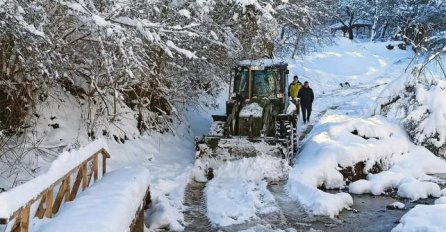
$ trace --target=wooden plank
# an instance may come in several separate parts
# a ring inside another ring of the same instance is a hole
[[[96,182],[98,178],[98,158],[96,154],[93,158],[93,172],[94,182]]]
[[[102,177],[104,177],[106,173],[106,161],[107,157],[103,152],[102,159]]]
[[[45,216],[48,218],[52,218],[53,212],[53,189],[51,188],[50,190],[49,188],[46,194],[46,205]]]
[[[67,176],[64,182],[65,184],[65,192],[64,196],[65,202],[67,202],[71,201],[70,197],[71,189],[71,176]]]
[[[38,217],[36,218],[42,219],[44,217],[45,211],[44,204],[45,206],[46,199],[46,195],[43,195],[41,199],[37,210],[36,209],[35,217]]]
[[[83,178],[82,177],[82,169],[83,167],[81,166],[78,171],[75,181],[75,182],[72,189],[70,196],[70,200],[74,200],[76,196],[80,186],[81,182]]]
[[[17,219],[16,223],[11,231],[14,232],[28,232],[30,216],[30,206],[27,206],[20,211],[20,214],[18,218]]]
[[[28,232],[29,227],[30,215],[30,205],[29,205],[23,209],[21,215],[21,224],[20,229],[21,227],[21,232]]]
[[[87,185],[89,185],[86,187],[90,186],[91,181],[92,181],[93,174],[94,172],[92,167],[90,170],[90,173],[88,175],[88,181]]]
[[[145,196],[143,200],[143,205],[144,203],[143,207],[145,211],[146,210],[150,208],[151,206],[152,201],[151,200],[150,187],[149,187],[146,192]]]
[[[88,182],[87,170],[88,172],[87,167],[87,162],[84,162],[81,167],[82,177],[82,189],[85,190],[88,186],[89,180]]]
[[[56,197],[53,207],[53,211],[52,209],[53,214],[56,214],[58,211],[60,207],[64,197],[65,193],[66,184],[65,183],[65,179],[60,185],[59,190]]]
[[[111,158],[110,154],[108,152],[105,148],[103,148],[100,150],[100,154],[101,153],[107,158]]]
[[[130,231],[133,232],[144,232],[144,209],[143,211],[140,207],[135,217],[135,218],[130,226]]]

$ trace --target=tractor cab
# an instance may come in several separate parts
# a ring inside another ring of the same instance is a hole
[[[227,126],[227,134],[234,135],[257,137],[274,136],[274,123],[276,115],[284,114],[288,104],[287,97],[287,76],[288,72],[286,63],[265,66],[257,65],[242,65],[234,69],[234,73],[229,95],[231,97],[227,103],[227,115],[230,123]]]

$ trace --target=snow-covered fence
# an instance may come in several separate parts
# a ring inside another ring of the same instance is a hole
[[[99,174],[101,170],[101,178],[106,174],[106,159],[111,157],[105,148],[106,144],[103,140],[98,140],[90,144],[86,147],[77,151],[62,153],[53,163],[49,169],[48,172],[22,185],[16,187],[7,192],[0,194],[0,224],[7,225],[5,230],[10,231],[19,232],[28,231],[30,222],[33,217],[41,218],[45,217],[50,218],[58,212],[63,201],[68,202],[75,199],[81,185],[84,190],[99,179]],[[102,157],[102,169],[99,164]],[[70,184],[73,179],[75,184]]]

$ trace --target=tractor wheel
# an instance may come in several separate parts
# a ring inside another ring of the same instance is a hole
[[[279,121],[277,122],[276,123],[276,136],[281,139],[287,139],[287,142],[283,145],[287,148],[285,156],[288,159],[292,158],[294,154],[297,150],[297,146],[295,138],[296,138],[295,128],[291,122],[287,121]]]

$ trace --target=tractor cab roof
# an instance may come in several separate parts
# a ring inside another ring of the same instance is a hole
[[[282,60],[276,59],[261,59],[257,60],[245,60],[239,61],[238,65],[241,67],[245,67],[249,66],[254,67],[264,67],[262,68],[268,67],[272,68],[273,67],[283,67],[288,68],[288,63]]]

